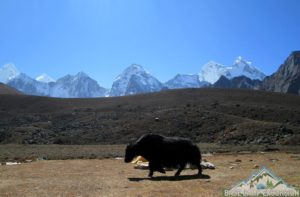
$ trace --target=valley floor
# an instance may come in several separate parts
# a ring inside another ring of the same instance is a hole
[[[298,187],[300,186],[300,153],[294,153],[272,152],[266,153],[256,152],[258,153],[229,153],[207,154],[203,158],[215,164],[216,170],[204,170],[205,177],[192,176],[198,172],[195,170],[184,170],[180,178],[176,179],[172,178],[174,171],[168,171],[166,175],[155,173],[153,180],[147,177],[148,170],[142,170],[134,169],[133,164],[128,164],[124,163],[123,159],[86,159],[64,160],[44,160],[16,165],[10,166],[0,166],[0,196],[71,196],[176,196],[222,196],[223,189],[228,188],[237,183],[248,178],[255,171],[254,166],[260,167],[265,166],[272,170],[275,174],[291,185]]]

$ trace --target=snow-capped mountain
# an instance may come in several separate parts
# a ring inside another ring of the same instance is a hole
[[[53,97],[75,98],[97,97],[105,97],[107,93],[108,90],[98,85],[97,81],[91,78],[86,74],[82,72],[77,73],[79,74],[73,75],[67,75],[59,79],[55,82],[53,82],[49,83],[50,87],[49,95]]]
[[[133,64],[127,68],[117,77],[113,83],[110,93],[110,96],[120,96],[136,94],[150,92],[154,92],[159,91],[163,88],[163,84],[154,77],[141,66],[136,64]]]
[[[10,80],[14,78],[20,74],[20,71],[13,65],[15,64],[9,63],[7,64],[6,64],[1,68],[0,69],[0,82],[6,83]]]
[[[99,86],[97,82],[84,73],[81,72],[73,76],[68,75],[57,80],[57,82],[50,82],[48,83],[39,81],[32,78],[23,73],[20,74],[16,77],[8,81],[7,85],[13,87],[22,92],[26,94],[32,95],[49,96],[53,97],[74,98],[100,97],[104,97],[108,94],[108,90]]]
[[[240,76],[245,76],[253,80],[258,79],[258,80],[262,80],[267,76],[254,66],[253,66],[251,62],[245,60],[241,57],[239,56],[234,62],[232,66],[225,66],[221,64],[211,61],[204,65],[201,70],[199,74],[199,77],[200,81],[206,81],[212,84],[213,84],[222,76],[224,76],[229,79]]]
[[[40,82],[35,80],[23,73],[20,74],[14,78],[8,81],[7,85],[8,85],[26,94],[33,95],[49,96],[49,84],[47,83]]]
[[[262,80],[267,76],[259,70],[259,69],[252,65],[252,63],[243,59],[240,55],[234,62],[234,63],[231,67],[227,67],[228,71],[229,70],[231,77],[231,78],[239,76],[245,76],[253,80],[258,79],[258,80]]]
[[[227,68],[223,65],[213,61],[210,61],[204,65],[201,69],[200,73],[199,74],[199,79],[200,81],[204,81],[208,82],[212,84],[216,82],[221,76],[225,76],[228,78],[230,78],[230,74]]]
[[[205,81],[201,81],[199,80],[199,76],[195,74],[187,75],[189,74],[177,74],[175,77],[168,81],[164,84],[167,88],[172,89],[189,88],[198,88],[203,87],[208,85],[209,83]]]
[[[37,79],[35,80],[46,83],[52,82],[55,82],[55,80],[51,77],[48,75],[44,73],[39,76],[35,78]]]
[[[7,64],[0,68],[0,82],[3,82],[27,94],[39,95],[55,97],[75,98],[96,97],[120,96],[159,91],[165,88],[173,89],[182,88],[199,88],[208,86],[213,84],[223,76],[229,80],[240,76],[244,76],[248,79],[240,78],[230,81],[231,86],[241,86],[249,88],[254,87],[257,89],[259,82],[255,82],[253,86],[251,80],[261,80],[265,78],[265,75],[250,62],[245,60],[241,57],[238,57],[231,66],[225,66],[217,62],[211,61],[204,65],[199,73],[190,75],[184,74],[179,74],[165,83],[165,84],[162,83],[148,72],[141,66],[136,64],[133,64],[128,67],[116,78],[111,87],[110,91],[98,85],[97,81],[93,80],[89,76],[82,72],[75,75],[67,75],[61,78],[56,81],[46,74],[43,74],[34,79],[23,73],[21,74],[13,64]],[[229,85],[224,78],[222,85]]]

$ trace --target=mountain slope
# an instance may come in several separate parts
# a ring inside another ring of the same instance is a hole
[[[300,124],[299,120],[300,108],[300,99],[296,95],[272,93],[273,92],[232,89],[203,88],[194,89],[184,89],[163,91],[155,93],[142,94],[130,96],[105,98],[73,99],[66,99],[20,95],[1,95],[0,100],[0,143],[25,143],[50,144],[54,143],[67,144],[105,144],[114,143],[125,144],[137,138],[143,134],[151,132],[171,136],[178,136],[190,138],[193,142],[243,144],[291,144],[295,145],[300,143]],[[4,107],[6,111],[1,111]]]
[[[295,51],[290,54],[290,55],[274,74],[266,78],[263,82],[263,90],[278,92],[287,93],[297,94],[300,95],[300,51]]]
[[[164,84],[167,88],[172,89],[189,88],[198,88],[203,87],[208,85],[208,82],[202,81],[200,83],[199,76],[197,75],[177,74],[175,77],[168,81]]]
[[[213,87],[220,88],[235,88],[248,89],[259,90],[261,87],[262,81],[255,79],[257,80],[253,80],[245,76],[240,76],[229,79],[225,78],[227,77],[221,76],[219,80],[215,83],[214,82]]]
[[[154,77],[141,66],[136,64],[132,64],[132,65],[126,68],[115,80],[110,91],[110,96],[120,96],[136,94],[144,93],[149,92],[154,92],[159,91],[163,88],[163,84]]]
[[[22,93],[15,89],[4,84],[0,82],[0,95],[5,94],[22,94]]]

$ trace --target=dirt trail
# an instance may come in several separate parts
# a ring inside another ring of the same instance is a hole
[[[166,175],[155,173],[153,179],[147,179],[148,170],[138,170],[134,169],[132,164],[126,164],[121,160],[111,159],[95,160],[58,160],[42,161],[12,166],[0,166],[0,196],[76,196],[163,196],[222,196],[222,190],[231,186],[236,183],[249,177],[255,170],[252,166],[265,166],[272,170],[275,174],[291,185],[298,187],[300,186],[300,155],[295,154],[277,153],[269,153],[265,154],[258,153],[254,154],[238,154],[233,155],[223,154],[203,157],[217,166],[216,170],[204,170],[205,177],[192,176],[198,172],[195,170],[184,170],[180,179],[174,180],[172,177],[175,171],[168,171]]]

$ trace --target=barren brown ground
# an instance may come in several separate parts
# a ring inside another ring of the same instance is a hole
[[[40,161],[12,166],[0,166],[0,196],[71,196],[166,196],[222,196],[222,190],[231,186],[236,183],[249,177],[256,170],[252,168],[255,165],[267,167],[289,184],[298,187],[300,186],[300,154],[276,153],[254,153],[250,154],[218,154],[211,156],[204,156],[204,158],[216,165],[216,170],[204,170],[205,177],[192,176],[198,172],[195,170],[185,170],[179,179],[172,178],[174,171],[168,171],[166,175],[155,173],[152,179],[147,178],[148,170],[140,170],[134,169],[132,164],[126,164],[121,160],[113,159],[69,160],[60,160]],[[232,165],[233,169],[229,169]]]

